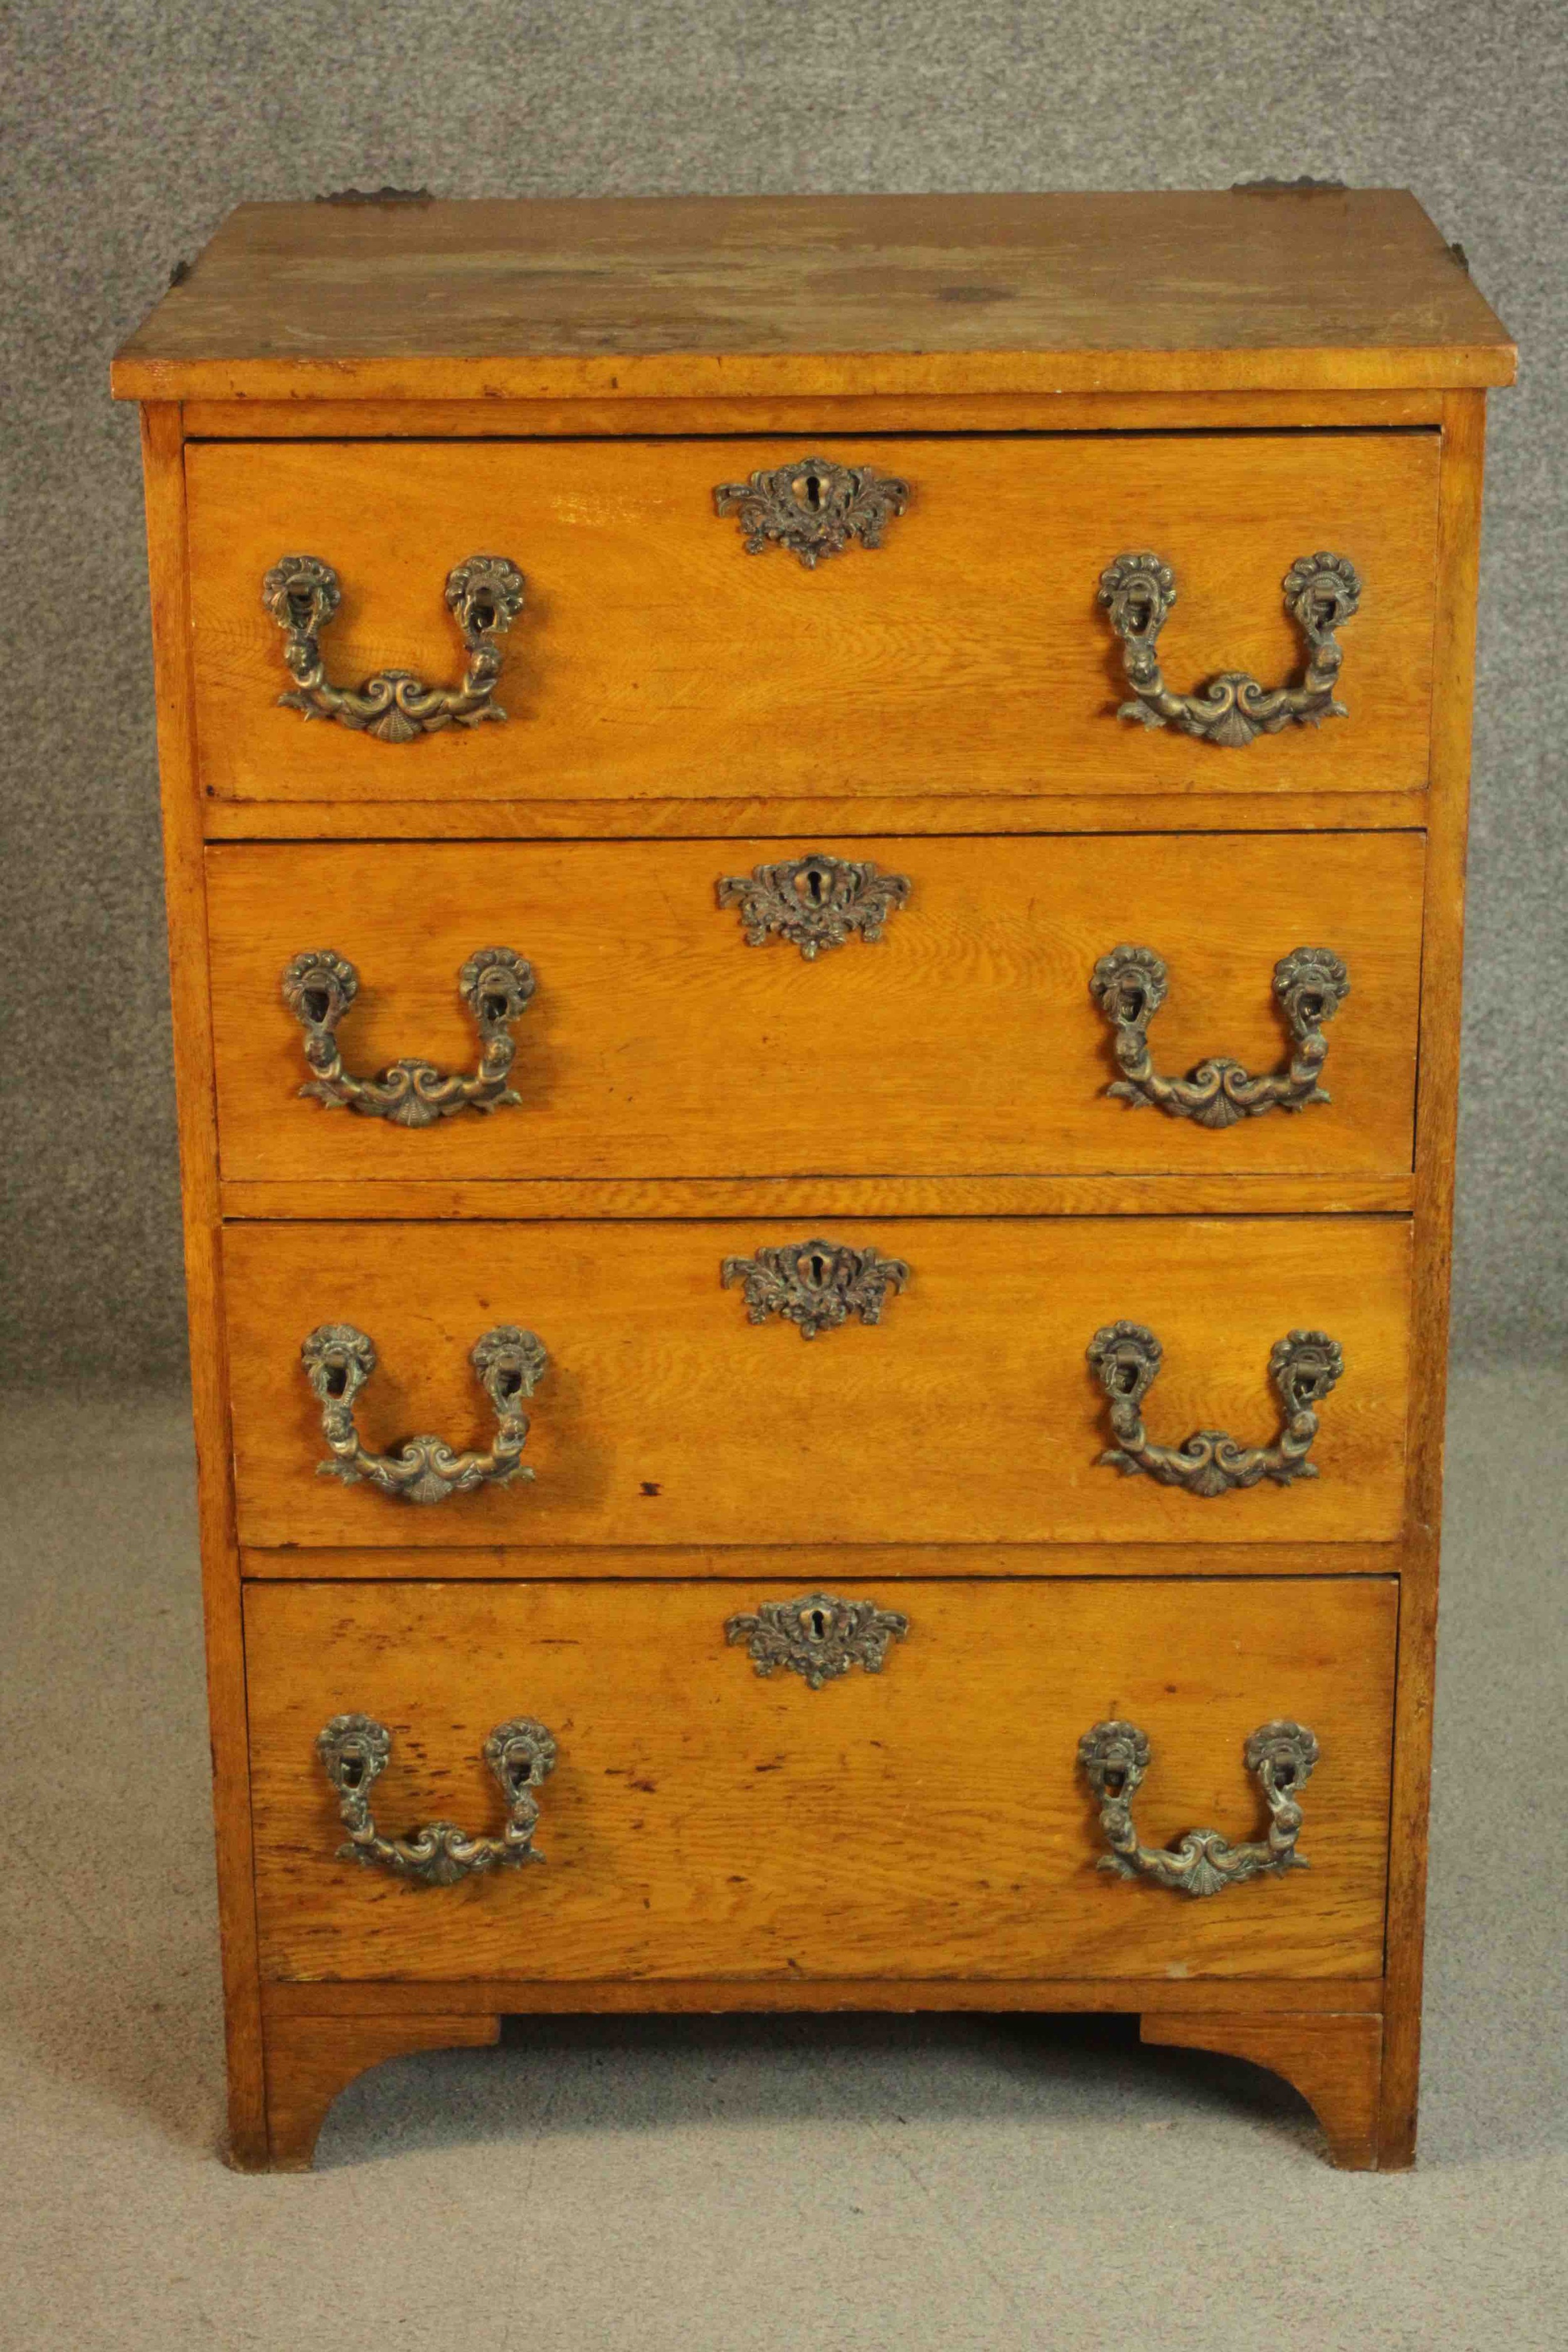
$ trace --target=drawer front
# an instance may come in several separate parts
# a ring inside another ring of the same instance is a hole
[[[1396,1218],[835,1221],[802,1263],[810,1227],[709,1221],[435,1224],[255,1223],[226,1230],[226,1286],[240,1540],[253,1546],[1093,1541],[1305,1542],[1394,1539],[1401,1530],[1408,1370],[1409,1226]],[[377,1363],[352,1404],[360,1442],[378,1457],[426,1432],[460,1449],[488,1448],[499,1426],[469,1355],[495,1327],[521,1327],[550,1356],[528,1404],[531,1482],[479,1483],[428,1507],[315,1473],[326,1454],[323,1410],[300,1365],[300,1341],[319,1326],[350,1327],[373,1341]],[[1122,1321],[1147,1328],[1163,1355],[1142,1407],[1149,1441],[1174,1448],[1193,1432],[1229,1431],[1245,1448],[1274,1444],[1282,1424],[1270,1354],[1290,1332],[1324,1332],[1342,1349],[1343,1376],[1324,1402],[1310,1457],[1321,1475],[1207,1495],[1105,1464],[1112,1408],[1085,1354],[1097,1331]],[[844,1316],[806,1340],[805,1322]]]
[[[417,1175],[470,1178],[1100,1172],[1399,1174],[1410,1170],[1419,982],[1423,838],[1417,834],[891,839],[826,845],[768,841],[222,846],[207,856],[222,1167],[228,1177],[291,1183]],[[504,1081],[521,1099],[483,1117],[472,1107],[410,1128],[405,1097],[358,1093],[380,1115],[332,1116],[302,1097],[311,1008],[291,1013],[279,982],[296,958],[329,948],[353,966],[358,992],[330,1034],[350,1087],[414,1055],[448,1075],[478,1070],[482,1041],[458,979],[477,950],[498,943],[527,960],[534,992],[509,1026],[516,1055]],[[1118,1029],[1090,989],[1100,961],[1123,943],[1148,947],[1163,967],[1167,994],[1145,1031],[1151,1065],[1176,1079],[1221,1054],[1252,1075],[1288,1074],[1303,1040],[1276,987],[1277,968],[1301,947],[1328,949],[1349,972],[1349,999],[1320,1027],[1328,1094],[1301,1116],[1247,1116],[1211,1084],[1138,1118],[1110,1096]],[[820,848],[835,860],[795,878],[803,855]],[[752,886],[745,904],[718,888],[731,876]]]
[[[218,799],[283,801],[709,798],[759,793],[816,795],[1422,790],[1432,683],[1437,436],[1405,434],[880,438],[819,445],[821,457],[906,480],[910,499],[874,549],[854,543],[807,570],[785,546],[748,554],[736,516],[715,513],[714,488],[801,458],[803,445],[769,440],[475,444],[196,444],[186,453],[195,698],[204,788]],[[1158,640],[1161,677],[1180,696],[1225,673],[1249,672],[1269,688],[1302,678],[1306,648],[1281,592],[1292,566],[1323,550],[1350,559],[1363,583],[1361,608],[1340,632],[1345,717],[1264,735],[1242,749],[1117,719],[1129,692],[1119,641],[1097,596],[1101,572],[1123,551],[1153,552],[1172,570],[1178,601]],[[316,641],[327,686],[352,688],[389,669],[454,688],[467,659],[444,586],[475,551],[506,557],[525,575],[525,604],[499,644],[500,724],[453,725],[396,743],[283,708],[285,634],[262,604],[262,581],[283,556],[312,555],[336,572],[342,603]]]
[[[868,1602],[886,1650],[879,1672],[858,1663],[816,1685],[784,1657],[763,1677],[727,1624],[810,1591],[807,1584],[251,1586],[246,1595],[246,1643],[261,1965],[272,1978],[976,1977],[1363,1977],[1381,1974],[1396,1585],[1384,1578],[1252,1582],[1125,1580],[834,1585],[829,1600]],[[1315,1736],[1319,1758],[1299,1796],[1301,1869],[1236,1880],[1202,1900],[1152,1877],[1135,1885],[1097,1868],[1107,1841],[1078,1755],[1079,1738],[1105,1717],[1129,1720],[1148,1736],[1149,1763],[1130,1815],[1147,1854],[1207,1826],[1235,1847],[1263,1839],[1270,1821],[1245,1744],[1261,1726],[1290,1718]],[[432,1885],[339,1856],[344,1828],[314,1743],[327,1724],[352,1713],[390,1734],[388,1759],[365,1803],[374,1833],[391,1843],[437,1819],[469,1837],[502,1835],[509,1810],[483,1753],[498,1727],[530,1719],[553,1741],[553,1769],[531,1791],[540,1867],[497,1866]]]

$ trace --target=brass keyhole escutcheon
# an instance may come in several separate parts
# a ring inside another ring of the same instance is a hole
[[[806,456],[781,467],[758,469],[743,480],[714,486],[714,509],[721,516],[737,512],[747,552],[757,554],[774,545],[795,554],[805,568],[813,570],[821,560],[839,554],[851,541],[869,550],[879,546],[889,522],[906,509],[910,485],[869,465],[844,466],[819,456]]]
[[[802,857],[757,866],[749,876],[721,877],[716,888],[720,907],[739,904],[747,943],[760,947],[773,934],[798,947],[805,960],[811,961],[823,950],[837,948],[857,934],[870,943],[880,940],[888,917],[909,899],[911,885],[908,877],[882,872],[873,861],[844,861],[826,853],[811,852]]]
[[[731,1645],[744,1643],[759,1675],[766,1678],[781,1666],[801,1677],[814,1691],[849,1673],[857,1664],[868,1674],[880,1673],[891,1643],[903,1641],[909,1631],[909,1619],[900,1612],[884,1610],[868,1599],[847,1599],[818,1591],[785,1600],[762,1601],[754,1612],[742,1612],[726,1620],[725,1639]]]
[[[749,1321],[757,1325],[775,1314],[796,1325],[806,1340],[844,1324],[853,1313],[865,1324],[878,1324],[888,1291],[902,1291],[910,1273],[905,1262],[883,1257],[875,1247],[838,1244],[817,1235],[799,1243],[762,1247],[752,1258],[728,1257],[721,1262],[721,1284],[743,1283]]]

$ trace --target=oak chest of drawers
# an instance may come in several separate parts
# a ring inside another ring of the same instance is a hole
[[[1405,2164],[1414,2149],[1471,658],[1484,388],[1510,380],[1513,352],[1458,260],[1408,197],[1268,189],[1199,196],[245,206],[119,356],[115,391],[143,404],[235,2159],[301,2165],[337,2088],[401,2050],[494,2040],[504,2013],[652,2008],[1104,2009],[1138,2013],[1145,2039],[1246,2055],[1299,2084],[1344,2165]]]

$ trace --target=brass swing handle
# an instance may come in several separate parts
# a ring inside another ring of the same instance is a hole
[[[1113,1720],[1096,1724],[1079,1739],[1078,1759],[1100,1802],[1100,1827],[1110,1852],[1100,1858],[1099,1869],[1127,1878],[1144,1877],[1193,1897],[1209,1896],[1247,1879],[1310,1866],[1295,1849],[1304,1816],[1297,1797],[1319,1759],[1319,1743],[1310,1730],[1289,1719],[1259,1726],[1246,1741],[1244,1756],[1247,1770],[1257,1778],[1270,1816],[1267,1841],[1234,1845],[1215,1829],[1186,1832],[1174,1849],[1151,1849],[1140,1843],[1131,1818],[1131,1801],[1151,1759],[1148,1734],[1131,1723]]]
[[[457,623],[468,659],[458,688],[428,686],[409,671],[385,670],[367,677],[358,688],[335,687],[327,678],[318,639],[339,608],[342,591],[333,567],[310,555],[285,555],[264,575],[263,605],[284,635],[284,658],[296,684],[277,701],[309,719],[328,719],[386,742],[400,743],[457,725],[470,727],[505,718],[506,712],[491,699],[502,662],[501,642],[524,604],[524,577],[510,559],[475,554],[453,569],[446,579],[445,600]]]
[[[1156,729],[1169,724],[1223,747],[1244,747],[1263,732],[1275,733],[1292,723],[1317,725],[1325,717],[1348,715],[1333,694],[1343,656],[1334,635],[1358,610],[1363,585],[1354,566],[1344,557],[1322,551],[1296,561],[1282,583],[1286,607],[1308,640],[1308,659],[1301,686],[1268,688],[1247,673],[1222,673],[1196,695],[1175,694],[1166,688],[1158,661],[1157,638],[1177,598],[1173,568],[1152,552],[1122,553],[1101,573],[1098,595],[1121,644],[1124,673],[1135,698],[1121,706],[1117,716]]]
[[[1256,1076],[1225,1055],[1208,1056],[1184,1079],[1160,1076],[1152,1066],[1147,1032],[1168,991],[1167,966],[1146,946],[1121,945],[1100,959],[1091,976],[1091,992],[1112,1029],[1116,1059],[1123,1075],[1106,1092],[1136,1106],[1146,1104],[1208,1129],[1220,1129],[1275,1108],[1292,1110],[1332,1099],[1319,1081],[1328,1048],[1322,1029],[1350,992],[1349,972],[1342,960],[1327,949],[1298,948],[1275,964],[1272,987],[1290,1029],[1294,1047],[1286,1069]]]
[[[357,1077],[345,1069],[336,1041],[336,1028],[359,992],[359,974],[353,962],[329,950],[302,951],[291,959],[281,978],[283,999],[304,1032],[304,1053],[311,1076],[299,1090],[300,1095],[407,1128],[424,1128],[468,1108],[482,1112],[519,1104],[521,1097],[506,1084],[517,1051],[509,1025],[523,1013],[535,989],[532,967],[513,950],[496,947],[476,950],[458,972],[458,990],[478,1027],[480,1045],[479,1065],[471,1075],[446,1074],[418,1057],[405,1057],[372,1077]]]
[[[409,1438],[395,1454],[375,1454],[364,1447],[353,1417],[355,1400],[377,1364],[374,1345],[364,1332],[347,1325],[323,1325],[309,1335],[300,1347],[301,1361],[310,1387],[321,1404],[322,1429],[332,1458],[318,1465],[318,1474],[340,1478],[346,1485],[366,1481],[384,1494],[416,1503],[438,1503],[451,1495],[534,1475],[520,1460],[531,1424],[521,1402],[531,1394],[548,1362],[547,1352],[535,1335],[514,1327],[496,1327],[480,1337],[469,1359],[497,1415],[497,1433],[489,1453],[457,1452],[437,1436],[422,1434]]]
[[[1292,1331],[1275,1344],[1268,1368],[1283,1408],[1285,1424],[1277,1440],[1267,1447],[1243,1448],[1226,1433],[1210,1430],[1195,1433],[1176,1448],[1154,1444],[1148,1437],[1142,1417],[1141,1403],[1161,1369],[1163,1349],[1152,1330],[1127,1320],[1099,1329],[1087,1349],[1089,1360],[1109,1400],[1111,1427],[1119,1444],[1100,1455],[1100,1463],[1127,1475],[1142,1474],[1205,1498],[1255,1486],[1265,1478],[1282,1486],[1320,1474],[1308,1455],[1320,1425],[1314,1408],[1331,1392],[1342,1372],[1342,1352],[1338,1343],[1321,1331]]]
[[[520,1717],[496,1727],[485,1743],[483,1755],[506,1800],[509,1819],[501,1836],[470,1835],[448,1821],[429,1822],[405,1835],[386,1838],[376,1828],[370,1808],[371,1790],[390,1759],[392,1736],[386,1727],[366,1715],[347,1714],[331,1718],[318,1736],[314,1748],[338,1800],[341,1819],[349,1834],[337,1857],[388,1869],[399,1877],[425,1885],[448,1885],[493,1869],[543,1861],[531,1844],[540,1809],[531,1791],[552,1771],[556,1759],[555,1741],[542,1723]]]

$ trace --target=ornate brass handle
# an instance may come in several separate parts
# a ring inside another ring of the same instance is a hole
[[[907,877],[880,870],[873,861],[850,861],[816,851],[797,859],[756,866],[750,876],[721,877],[716,887],[719,907],[740,906],[742,927],[748,945],[763,946],[772,933],[798,947],[804,960],[814,960],[820,951],[843,945],[856,932],[868,943],[880,940],[888,917],[907,900],[912,885]]]
[[[813,1690],[847,1673],[858,1663],[868,1673],[880,1672],[891,1641],[903,1641],[909,1630],[908,1617],[863,1600],[847,1601],[827,1593],[813,1591],[790,1601],[763,1601],[755,1612],[737,1613],[725,1622],[726,1641],[732,1645],[744,1641],[759,1676],[768,1677],[779,1664],[802,1676]]]
[[[882,1257],[874,1245],[859,1248],[816,1238],[803,1243],[760,1247],[753,1258],[727,1257],[721,1265],[721,1286],[742,1281],[750,1322],[762,1325],[773,1313],[796,1325],[805,1340],[845,1323],[853,1312],[867,1325],[878,1324],[889,1289],[902,1291],[911,1271],[906,1262]]]
[[[534,976],[528,961],[510,948],[477,950],[458,972],[458,989],[479,1031],[480,1053],[478,1069],[468,1076],[445,1074],[425,1060],[407,1056],[371,1077],[358,1078],[345,1070],[336,1041],[335,1029],[358,993],[359,977],[354,964],[330,950],[302,951],[291,959],[282,976],[282,997],[305,1033],[304,1052],[312,1077],[299,1089],[300,1095],[408,1128],[426,1128],[467,1108],[483,1112],[521,1103],[521,1097],[505,1084],[517,1051],[508,1025],[521,1015],[534,992]]]
[[[1286,607],[1308,640],[1308,660],[1301,686],[1267,688],[1247,673],[1222,673],[1197,695],[1179,695],[1167,689],[1158,663],[1157,638],[1177,597],[1173,569],[1152,552],[1122,553],[1101,573],[1098,595],[1123,647],[1123,669],[1135,698],[1121,706],[1118,716],[1156,728],[1173,723],[1190,734],[1226,747],[1245,747],[1263,732],[1276,733],[1292,722],[1317,725],[1324,717],[1348,715],[1333,693],[1343,657],[1334,633],[1357,612],[1362,591],[1360,577],[1347,558],[1323,551],[1296,561],[1282,583]]]
[[[1209,1896],[1247,1879],[1310,1866],[1295,1849],[1304,1816],[1296,1798],[1320,1758],[1316,1736],[1297,1722],[1282,1720],[1264,1724],[1251,1734],[1243,1748],[1247,1768],[1258,1780],[1270,1817],[1267,1841],[1234,1846],[1217,1830],[1203,1829],[1185,1832],[1175,1849],[1150,1849],[1140,1844],[1131,1816],[1131,1801],[1148,1766],[1152,1750],[1146,1732],[1126,1721],[1104,1721],[1094,1726],[1079,1740],[1079,1759],[1100,1804],[1100,1825],[1110,1852],[1100,1858],[1099,1869],[1128,1878],[1145,1877],[1194,1897]]]
[[[1257,1484],[1266,1477],[1282,1486],[1320,1474],[1307,1455],[1320,1426],[1314,1408],[1330,1393],[1343,1371],[1340,1344],[1321,1331],[1292,1331],[1274,1345],[1268,1369],[1284,1406],[1285,1425],[1275,1444],[1265,1447],[1242,1448],[1226,1433],[1202,1430],[1175,1448],[1152,1444],[1144,1429],[1140,1404],[1160,1370],[1163,1350],[1153,1331],[1132,1322],[1120,1321],[1097,1331],[1088,1349],[1089,1360],[1110,1402],[1111,1427],[1120,1444],[1100,1455],[1100,1462],[1128,1475],[1142,1473],[1205,1498]]]
[[[1348,972],[1341,959],[1326,949],[1298,948],[1275,964],[1273,988],[1295,1041],[1289,1066],[1282,1071],[1255,1076],[1228,1057],[1215,1055],[1204,1060],[1184,1079],[1162,1076],[1154,1070],[1148,1045],[1147,1028],[1168,992],[1167,968],[1161,958],[1148,947],[1121,945],[1100,959],[1091,976],[1091,992],[1113,1030],[1116,1057],[1123,1075],[1106,1092],[1134,1106],[1150,1105],[1205,1128],[1219,1129],[1277,1108],[1289,1111],[1332,1099],[1318,1081],[1328,1049],[1321,1029],[1351,992]]]
[[[531,1395],[549,1360],[536,1335],[514,1327],[498,1327],[485,1333],[474,1346],[469,1360],[497,1413],[497,1433],[489,1453],[456,1452],[438,1437],[423,1433],[408,1439],[395,1455],[374,1454],[363,1446],[353,1417],[355,1399],[377,1364],[371,1338],[353,1326],[326,1324],[312,1331],[300,1346],[301,1361],[311,1389],[321,1403],[322,1428],[332,1458],[318,1465],[318,1474],[340,1478],[346,1486],[366,1480],[385,1494],[416,1503],[437,1503],[484,1485],[503,1485],[515,1478],[532,1479],[533,1472],[520,1462],[531,1423],[520,1402]]]
[[[496,1727],[485,1743],[484,1759],[500,1785],[507,1803],[508,1822],[501,1836],[470,1835],[447,1821],[429,1822],[405,1836],[384,1837],[377,1831],[370,1809],[371,1790],[389,1760],[392,1737],[386,1727],[366,1715],[347,1714],[332,1718],[317,1737],[316,1752],[339,1801],[341,1819],[349,1834],[337,1857],[382,1867],[421,1885],[447,1885],[494,1869],[544,1861],[531,1844],[540,1809],[531,1791],[553,1770],[557,1749],[551,1733],[538,1721],[520,1717]]]
[[[499,556],[473,555],[447,573],[444,598],[458,625],[468,659],[458,688],[429,687],[412,673],[391,669],[371,676],[357,688],[334,687],[327,680],[318,638],[341,605],[341,584],[333,568],[314,556],[285,555],[264,575],[263,605],[285,635],[284,658],[296,684],[277,701],[310,719],[328,719],[386,742],[400,743],[457,725],[472,727],[507,715],[491,698],[502,663],[502,640],[523,605],[524,577],[510,560]]]
[[[814,568],[820,559],[840,553],[851,539],[868,550],[878,548],[889,520],[904,511],[910,494],[909,483],[869,466],[846,467],[822,457],[810,456],[776,468],[755,470],[745,481],[715,486],[714,509],[721,517],[737,510],[747,553],[757,554],[774,543],[797,555],[804,568]]]

